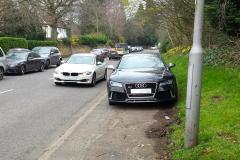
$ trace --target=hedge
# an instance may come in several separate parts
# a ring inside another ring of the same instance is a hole
[[[58,44],[58,42],[56,41],[45,41],[31,40],[26,41],[28,42],[28,47],[29,49],[33,49],[34,47],[43,46],[55,46],[55,48]]]
[[[14,48],[28,48],[28,43],[26,39],[22,38],[5,37],[0,37],[0,46],[6,53],[9,49]]]
[[[88,45],[93,47],[100,44],[106,44],[108,40],[107,36],[105,34],[99,33],[94,33],[90,34],[84,35],[79,38],[79,41],[80,45]]]

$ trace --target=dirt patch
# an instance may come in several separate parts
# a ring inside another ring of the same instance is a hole
[[[224,100],[224,97],[222,96],[215,95],[217,96],[212,96],[212,100],[215,102],[218,102]]]
[[[165,107],[158,112],[154,115],[155,123],[154,123],[150,126],[148,128],[145,132],[146,137],[153,140],[155,142],[154,146],[154,150],[158,155],[157,160],[169,160],[172,158],[171,157],[168,146],[171,142],[170,137],[171,130],[170,126],[171,126],[174,124],[178,124],[180,123],[180,119],[178,118],[176,114],[178,111],[179,110],[175,107],[172,107],[171,105],[166,107]]]

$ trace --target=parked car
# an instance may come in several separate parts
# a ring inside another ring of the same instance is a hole
[[[2,80],[4,76],[5,71],[6,73],[7,68],[6,57],[4,52],[0,46],[0,80]]]
[[[94,49],[90,52],[97,55],[101,57],[102,58],[106,58],[108,55],[108,51],[104,50],[106,49],[100,48],[98,49]]]
[[[61,65],[62,57],[60,52],[58,48],[56,47],[36,47],[31,50],[35,52],[38,54],[43,58],[45,59],[45,68],[47,69],[52,65],[56,65],[57,67]]]
[[[109,59],[109,60],[116,59],[121,59],[122,55],[118,54],[118,52],[114,50],[111,50],[109,56],[108,55]]]
[[[92,85],[90,86],[95,86],[96,82],[102,79],[106,81],[107,75],[107,73],[106,64],[103,58],[98,55],[87,53],[89,54],[75,54],[70,57],[66,62],[56,69],[53,75],[55,84],[60,85],[66,83],[88,84]]]
[[[40,55],[27,49],[23,49],[19,48],[17,49],[13,49],[9,50],[7,55],[6,58],[8,67],[6,72],[9,73],[17,73],[22,75],[26,73],[27,72],[36,71],[40,71],[40,72],[44,71],[44,66],[45,62],[43,58],[42,59]]]
[[[108,69],[113,69],[114,71],[110,76],[107,83],[108,96],[109,104],[111,105],[117,103],[131,103],[152,102],[173,101],[177,100],[178,91],[177,86],[175,75],[171,72],[170,68],[174,67],[175,65],[171,63],[168,67],[163,60],[160,55],[150,54],[142,54],[141,56],[137,54],[131,54],[123,56],[116,70],[113,66],[108,66]]]

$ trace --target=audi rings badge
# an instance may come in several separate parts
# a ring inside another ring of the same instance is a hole
[[[146,88],[147,86],[147,84],[145,83],[137,83],[136,85],[135,83],[135,88]]]

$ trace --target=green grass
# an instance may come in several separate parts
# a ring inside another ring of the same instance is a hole
[[[184,144],[185,114],[186,85],[187,83],[187,73],[188,55],[177,55],[170,57],[165,57],[166,62],[173,62],[177,65],[173,70],[177,78],[179,90],[179,101],[177,105],[180,110],[179,115],[182,120],[182,124],[173,127],[172,139],[173,143],[170,147],[172,152],[173,159],[179,160],[183,159],[190,160],[200,159],[207,160],[235,160],[240,159],[240,68],[226,68],[222,66],[217,66],[213,67],[209,66],[204,66],[203,74],[201,107],[200,120],[199,141],[199,145],[192,149],[185,149]]]

